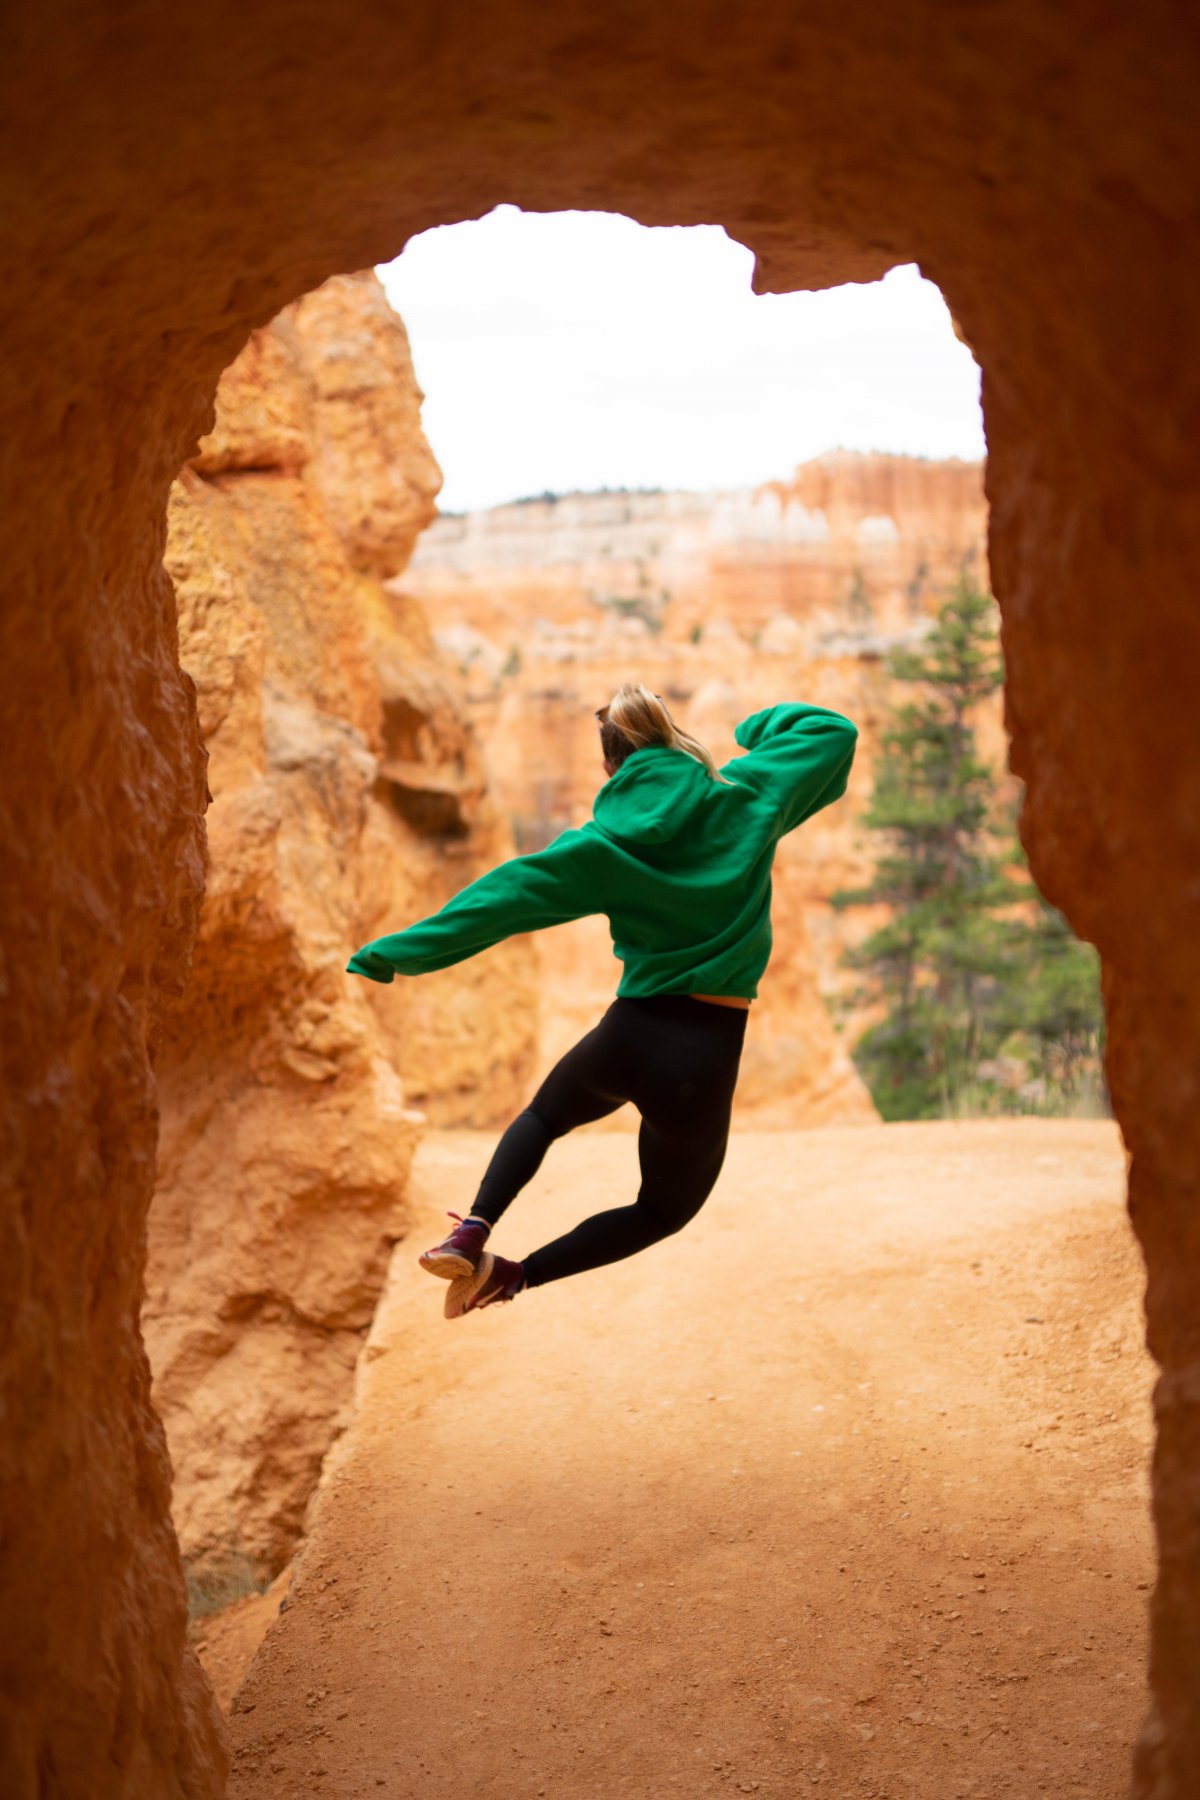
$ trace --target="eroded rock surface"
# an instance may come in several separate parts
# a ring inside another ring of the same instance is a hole
[[[483,765],[449,665],[432,640],[419,602],[383,592],[378,578],[403,568],[441,480],[420,429],[419,401],[404,332],[372,274],[334,279],[256,334],[221,384],[215,427],[172,493],[167,558],[179,601],[182,661],[194,680],[210,761],[210,874],[190,980],[157,1059],[163,1123],[143,1317],[175,1470],[175,1519],[197,1599],[217,1600],[279,1570],[295,1541],[323,1453],[344,1417],[355,1359],[375,1305],[391,1240],[404,1229],[407,1167],[425,1114],[484,1123],[515,1110],[532,1062],[535,1007],[530,946],[516,941],[427,983],[376,988],[343,973],[348,952],[366,938],[433,909],[457,886],[511,851],[511,837],[487,797]]]

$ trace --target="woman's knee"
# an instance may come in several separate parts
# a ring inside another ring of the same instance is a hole
[[[637,1205],[647,1221],[647,1228],[654,1233],[652,1241],[657,1241],[679,1232],[692,1221],[701,1208],[710,1190],[706,1188],[703,1193],[689,1195],[685,1198],[667,1198],[639,1193]]]
[[[525,1108],[521,1117],[528,1118],[536,1129],[542,1132],[549,1142],[568,1134],[570,1126],[554,1118],[536,1099]]]

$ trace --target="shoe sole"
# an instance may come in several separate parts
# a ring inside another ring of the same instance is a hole
[[[420,1267],[431,1274],[447,1280],[454,1280],[474,1273],[475,1265],[466,1257],[453,1252],[430,1251],[420,1255],[418,1259]]]
[[[444,1304],[444,1318],[449,1319],[459,1318],[467,1310],[469,1302],[486,1284],[491,1274],[494,1263],[494,1256],[485,1250],[482,1254],[477,1268],[453,1281],[447,1292]]]

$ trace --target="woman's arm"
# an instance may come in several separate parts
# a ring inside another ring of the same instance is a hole
[[[790,831],[816,812],[845,793],[859,733],[851,720],[827,708],[800,703],[780,703],[749,715],[735,726],[735,741],[749,753],[725,764],[721,773],[758,788],[776,802],[781,818],[781,832]]]
[[[564,831],[543,850],[510,859],[468,885],[434,914],[402,931],[371,941],[352,955],[347,971],[387,984],[396,974],[417,975],[458,963],[506,938],[603,910],[599,875],[600,847],[586,827]]]

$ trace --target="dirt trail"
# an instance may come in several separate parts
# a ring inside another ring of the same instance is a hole
[[[1140,1268],[1122,1211],[1123,1157],[1108,1125],[1031,1122],[737,1134],[716,1194],[688,1231],[638,1258],[449,1325],[439,1316],[443,1289],[414,1267],[414,1251],[440,1232],[442,1206],[463,1209],[494,1142],[491,1134],[438,1133],[420,1151],[416,1237],[401,1248],[361,1375],[359,1415],[334,1455],[294,1588],[235,1702],[233,1800],[384,1795],[429,1800],[828,1794],[834,1800],[1056,1795],[1118,1800],[1143,1706],[1144,1617],[1152,1560],[1145,1494],[1150,1369],[1141,1346]],[[592,1206],[633,1191],[634,1143],[594,1131],[561,1143],[497,1233],[497,1248],[520,1255]]]

